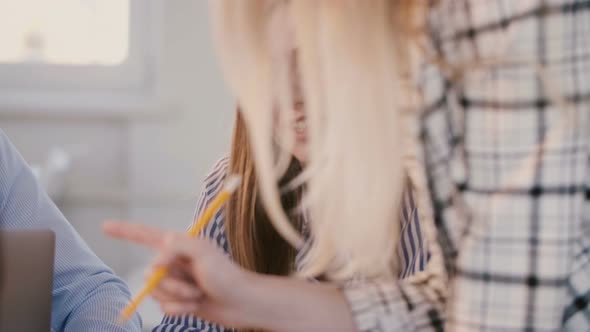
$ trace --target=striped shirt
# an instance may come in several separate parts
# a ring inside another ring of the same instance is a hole
[[[427,246],[421,234],[417,211],[410,192],[405,192],[401,211],[402,229],[402,240],[398,249],[401,267],[400,280],[412,275],[416,272],[423,270],[428,260]],[[190,315],[176,316],[165,316],[161,324],[153,330],[153,332],[202,331],[228,332],[232,330]],[[224,158],[216,163],[212,171],[206,178],[204,188],[198,202],[195,213],[195,217],[199,216],[212,201],[222,188],[227,174],[228,164],[228,158]],[[224,226],[225,218],[223,210],[219,210],[201,234],[212,239],[231,257],[231,253]]]
[[[141,331],[141,324],[138,314],[123,326],[117,324],[120,311],[130,301],[130,294],[127,287],[90,249],[60,212],[37,182],[32,172],[18,152],[0,129],[0,230],[50,229],[55,233],[56,239],[52,301],[51,328],[54,331],[124,332]]]

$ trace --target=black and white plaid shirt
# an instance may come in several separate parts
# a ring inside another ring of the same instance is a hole
[[[425,104],[421,119],[421,136],[440,243],[443,250],[450,279],[449,296],[444,304],[428,301],[420,287],[407,283],[377,282],[348,289],[347,293],[360,331],[448,330],[453,331],[590,331],[590,103],[590,0],[439,0],[431,9],[428,20],[432,38],[429,47],[433,58],[421,73],[421,83]]]

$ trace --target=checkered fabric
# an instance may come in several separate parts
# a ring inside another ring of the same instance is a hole
[[[455,331],[590,331],[590,189],[590,1],[556,0],[440,0],[433,3],[428,19],[431,40],[426,48],[430,58],[419,75],[424,107],[421,117],[421,138],[438,233],[450,278],[449,295],[443,310],[426,300],[418,288],[402,283],[378,283],[359,286],[346,291],[360,331],[442,330]]]

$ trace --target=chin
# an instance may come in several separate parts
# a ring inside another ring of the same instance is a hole
[[[307,161],[308,157],[306,149],[302,148],[295,148],[292,154],[299,162],[303,164]]]

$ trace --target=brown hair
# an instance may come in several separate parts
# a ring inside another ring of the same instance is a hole
[[[226,229],[229,243],[234,261],[241,266],[246,269],[260,273],[278,275],[289,275],[293,270],[296,253],[296,249],[283,239],[273,226],[259,198],[255,167],[246,126],[239,110],[236,114],[232,140],[228,174],[238,174],[243,177],[240,187],[228,202],[226,206]],[[284,209],[289,215],[291,221],[296,228],[300,228],[300,218],[295,211],[301,196],[301,189],[286,192],[281,195],[281,203]],[[283,187],[287,184],[301,172],[301,166],[296,159],[292,158],[288,169],[278,182],[279,186]]]

